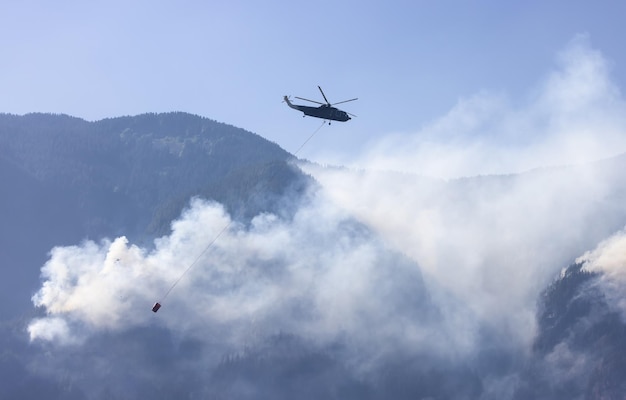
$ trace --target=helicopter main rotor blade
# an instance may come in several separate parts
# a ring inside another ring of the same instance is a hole
[[[318,104],[323,105],[325,105],[325,103],[323,103],[316,101],[311,100],[304,98],[300,98],[302,97],[295,96],[295,98],[302,100],[307,101]]]
[[[326,102],[326,104],[330,105],[330,103],[327,99],[324,93],[319,85],[318,86],[318,87],[323,97]]]
[[[343,101],[331,104],[334,105],[340,104],[352,101],[358,100],[358,98],[354,98],[352,99]]]

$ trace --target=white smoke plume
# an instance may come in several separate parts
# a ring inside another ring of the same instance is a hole
[[[446,116],[413,135],[382,138],[357,164],[366,168],[358,171],[305,167],[325,188],[330,198],[380,235],[393,248],[407,255],[419,265],[428,280],[449,291],[469,305],[479,320],[508,330],[512,339],[528,344],[533,339],[535,306],[538,294],[563,265],[567,265],[578,255],[618,229],[626,207],[615,195],[624,181],[619,166],[591,165],[592,161],[626,152],[626,105],[617,87],[611,82],[609,64],[598,51],[591,49],[588,38],[580,35],[558,57],[558,69],[549,75],[532,95],[529,103],[515,107],[502,96],[485,93],[461,102]],[[480,176],[469,179],[461,177],[496,173],[500,176]],[[503,175],[512,172],[519,175]]]
[[[418,321],[402,317],[402,333],[393,321],[404,313],[400,301],[414,302],[424,296],[421,277],[416,267],[398,255],[390,254],[375,237],[336,208],[329,205],[320,195],[308,207],[303,207],[289,223],[269,214],[262,214],[253,219],[249,228],[231,222],[220,205],[196,199],[182,217],[172,225],[172,234],[157,240],[153,251],[142,250],[120,237],[113,241],[86,242],[79,246],[55,248],[42,271],[43,285],[33,298],[35,305],[45,308],[49,316],[32,321],[29,327],[31,340],[52,340],[62,344],[74,344],[87,339],[90,334],[102,331],[113,331],[154,324],[162,325],[179,334],[210,338],[223,349],[237,348],[254,341],[258,335],[263,337],[283,331],[300,334],[324,342],[346,334],[394,343],[420,340],[426,334]],[[173,290],[163,304],[163,309],[156,315],[150,312],[151,305],[175,282],[220,230],[230,224],[231,228],[223,234]],[[379,325],[377,329],[365,329],[372,321]],[[405,277],[401,283],[394,282],[399,275]],[[402,294],[393,291],[405,287]]]
[[[624,296],[624,290],[626,287],[626,231],[622,230],[609,238],[601,242],[594,250],[586,252],[584,255],[577,259],[577,262],[583,264],[583,269],[587,271],[601,273],[600,281],[600,285],[608,301],[606,302],[616,308],[621,314],[625,322],[626,320],[626,296]]]
[[[601,272],[610,278],[626,282],[626,231],[621,231],[600,243],[594,250],[586,252],[584,255],[577,259],[577,263],[584,263],[584,269],[591,272]]]
[[[387,135],[372,144],[369,151],[352,162],[356,167],[371,170],[389,170],[410,172],[432,177],[449,178],[487,174],[516,173],[539,167],[566,165],[591,161],[619,154],[626,148],[624,129],[626,125],[626,105],[618,87],[611,81],[611,63],[598,51],[593,49],[587,36],[579,35],[557,56],[557,68],[543,79],[535,88],[531,88],[527,97],[521,100],[510,99],[505,93],[482,92],[459,101],[448,114],[426,125],[416,133]]]

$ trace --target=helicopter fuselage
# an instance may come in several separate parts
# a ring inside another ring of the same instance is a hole
[[[288,106],[294,109],[301,111],[306,115],[327,120],[331,120],[344,122],[351,119],[347,112],[343,111],[331,106],[324,104],[317,107],[298,105],[292,104],[287,96],[285,96],[284,99]]]

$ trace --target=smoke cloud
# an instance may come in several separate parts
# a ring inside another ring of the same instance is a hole
[[[626,232],[622,230],[599,244],[596,249],[587,252],[576,261],[584,264],[584,270],[592,272],[603,272],[604,275],[617,280],[626,280]]]
[[[626,231],[622,230],[600,243],[594,250],[587,252],[576,261],[582,263],[585,271],[601,273],[600,286],[604,294],[608,299],[607,303],[619,311],[624,321],[626,321],[626,298],[623,293],[626,286]]]
[[[619,89],[611,80],[611,65],[599,51],[592,49],[588,36],[580,35],[573,39],[557,57],[555,70],[542,79],[523,100],[511,99],[504,93],[482,92],[468,98],[463,98],[445,115],[412,134],[390,134],[371,144],[369,151],[349,162],[357,168],[408,172],[445,179],[486,174],[517,173],[540,167],[577,164],[620,154],[626,147],[624,128],[626,124],[625,104]]]
[[[558,66],[532,94],[528,103],[516,107],[503,96],[485,93],[463,100],[447,115],[413,135],[382,138],[357,164],[367,168],[359,172],[311,167],[307,169],[326,189],[334,202],[349,211],[383,237],[390,246],[410,256],[433,281],[454,293],[488,321],[495,317],[499,326],[508,326],[513,337],[528,343],[533,337],[534,305],[538,293],[562,265],[568,264],[581,249],[590,248],[619,227],[624,208],[610,201],[620,181],[619,173],[609,176],[603,167],[586,163],[625,152],[626,148],[626,105],[618,89],[611,81],[609,64],[598,51],[591,49],[588,37],[578,36],[558,55]],[[512,172],[520,173],[515,176],[501,175]],[[476,174],[479,178],[461,179]],[[546,168],[565,165],[569,168]],[[617,214],[606,215],[608,209]]]
[[[30,340],[51,340],[63,344],[75,344],[96,332],[115,331],[156,324],[179,334],[203,337],[207,335],[223,349],[238,348],[254,341],[257,336],[265,337],[283,331],[297,334],[323,342],[335,340],[339,335],[366,336],[370,340],[392,343],[419,342],[427,334],[416,320],[403,316],[403,312],[419,312],[420,307],[411,309],[401,303],[407,301],[414,303],[426,298],[419,270],[407,259],[386,249],[379,240],[362,226],[318,196],[309,207],[303,207],[290,222],[269,214],[262,214],[253,219],[249,227],[232,223],[220,205],[196,199],[182,217],[172,225],[172,234],[156,240],[154,250],[148,251],[129,244],[126,238],[53,249],[50,259],[42,269],[43,286],[33,298],[35,305],[46,309],[48,316],[34,321],[29,326]],[[179,283],[163,303],[164,308],[155,315],[150,312],[151,304],[168,289],[220,231],[230,224],[229,228]],[[402,330],[392,321],[402,317]],[[365,329],[375,321],[377,329]]]

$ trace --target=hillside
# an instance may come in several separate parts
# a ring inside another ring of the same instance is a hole
[[[164,213],[162,207],[203,192],[218,200],[220,196],[246,198],[251,195],[241,186],[231,189],[229,184],[246,180],[253,169],[259,170],[273,163],[283,162],[291,156],[275,144],[249,132],[204,118],[183,113],[147,114],[134,117],[123,117],[90,122],[63,115],[30,114],[23,116],[0,115],[0,159],[28,176],[42,187],[54,188],[61,195],[66,191],[65,199],[74,201],[82,217],[90,220],[82,227],[87,235],[109,233],[122,226],[138,235],[163,233],[163,231],[146,231],[146,227],[152,224],[160,227],[160,221],[155,220],[154,213]],[[4,175],[4,183],[12,188],[11,176]],[[180,207],[167,216],[171,219],[179,213]],[[214,186],[221,186],[221,190],[212,192]]]
[[[75,244],[86,238],[99,239],[123,234],[135,241],[149,244],[153,238],[169,233],[169,223],[176,218],[194,195],[224,203],[232,214],[245,218],[264,210],[284,213],[288,209],[279,202],[286,190],[300,190],[296,186],[303,176],[286,163],[291,156],[277,145],[249,132],[204,118],[184,113],[167,113],[115,118],[91,122],[64,115],[32,114],[21,116],[0,114],[0,184],[4,189],[0,201],[0,237],[2,245],[0,265],[13,276],[12,280],[2,280],[0,314],[30,308],[30,295],[37,285],[39,270],[52,246]]]
[[[577,263],[568,267],[560,278],[547,288],[541,299],[538,318],[539,322],[539,333],[535,340],[531,358],[521,374],[521,383],[516,394],[516,399],[570,399],[574,398],[597,399],[622,399],[626,391],[626,363],[622,356],[626,350],[626,326],[618,310],[602,289],[602,274],[583,270],[583,264]]]
[[[0,271],[0,399],[133,399],[137,398],[278,399],[617,399],[624,398],[626,333],[621,258],[626,248],[626,154],[588,165],[548,168],[510,175],[470,177],[445,181],[407,174],[361,171],[292,163],[294,156],[255,134],[185,112],[114,118],[91,122],[60,114],[0,115]],[[157,314],[149,309],[181,274],[186,274]]]

